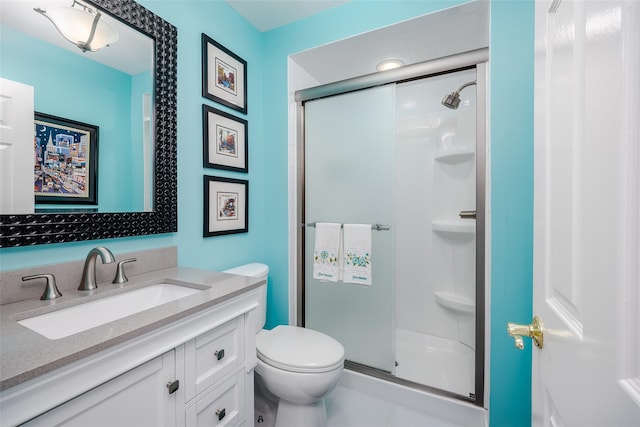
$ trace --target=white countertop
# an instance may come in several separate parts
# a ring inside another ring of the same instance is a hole
[[[177,267],[164,269],[129,277],[129,281],[122,286],[109,283],[99,283],[97,291],[85,292],[67,290],[61,298],[53,301],[27,300],[0,306],[0,391],[4,390],[120,343],[142,335],[258,287],[265,282],[255,278],[190,268]],[[84,298],[99,298],[111,296],[121,292],[167,281],[172,283],[198,286],[205,289],[200,292],[141,312],[61,339],[49,339],[17,323],[19,320],[82,303]]]

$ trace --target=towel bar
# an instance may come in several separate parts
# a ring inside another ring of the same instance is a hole
[[[391,229],[391,225],[377,224],[371,224],[372,230],[379,231],[387,231]],[[315,228],[316,224],[315,222],[311,223],[306,224],[306,226],[309,227]],[[304,228],[305,224],[302,224]]]

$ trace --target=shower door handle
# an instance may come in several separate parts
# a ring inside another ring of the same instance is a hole
[[[460,218],[465,219],[476,219],[477,214],[476,211],[477,210],[468,210],[466,211],[461,211],[459,214]]]

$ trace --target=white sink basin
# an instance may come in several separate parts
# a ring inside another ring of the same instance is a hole
[[[50,339],[60,339],[88,329],[108,323],[145,310],[200,292],[200,290],[174,284],[162,283],[95,300],[82,304],[21,320],[18,323]]]

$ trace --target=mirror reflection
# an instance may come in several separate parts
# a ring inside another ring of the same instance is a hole
[[[50,131],[46,134],[35,132],[34,123],[29,124],[34,137],[33,168],[19,179],[34,181],[35,212],[57,211],[136,212],[153,211],[154,40],[88,3],[72,0],[3,0],[0,4],[0,77],[33,87],[34,112],[62,119],[62,124],[56,123],[52,127],[65,129],[66,122],[85,124],[97,130],[94,151],[96,158],[94,170],[89,170],[88,141],[73,128],[67,132]],[[73,193],[83,189],[91,174],[95,174],[97,185],[95,189],[96,203],[73,199]],[[87,18],[85,31],[78,35],[72,32],[83,28],[77,18]],[[64,27],[70,21],[72,27]],[[70,16],[64,15],[71,9]]]

